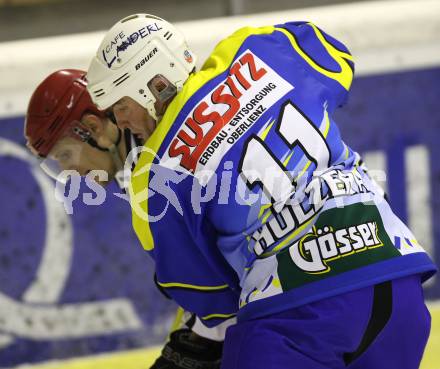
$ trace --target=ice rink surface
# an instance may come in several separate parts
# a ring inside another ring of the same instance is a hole
[[[63,361],[56,361],[44,364],[33,366],[26,365],[17,367],[17,369],[122,369],[147,369],[153,364],[155,359],[160,353],[160,347],[154,347],[144,350],[135,350],[112,354],[105,354],[79,359]],[[439,353],[440,345],[440,303],[435,303],[430,305],[430,310],[432,317],[432,331],[424,357],[420,369],[440,369],[440,357]]]

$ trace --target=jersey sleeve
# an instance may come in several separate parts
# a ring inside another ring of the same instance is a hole
[[[353,58],[348,49],[344,44],[326,33],[310,22],[291,22],[275,26],[276,31],[282,33],[285,37],[290,49],[294,54],[300,65],[308,74],[317,80],[327,88],[329,96],[330,110],[334,109],[345,104],[353,78],[354,72],[354,63]]]
[[[201,216],[194,213],[191,202],[191,190],[194,178],[185,174],[180,174],[170,169],[155,165],[150,175],[149,222],[155,247],[149,251],[155,261],[156,267],[157,282],[173,300],[186,310],[196,314],[207,327],[215,326],[230,318],[235,316],[238,309],[238,294],[230,287],[235,283],[226,278],[219,269],[224,262],[216,247],[214,239],[208,225],[201,225]]]

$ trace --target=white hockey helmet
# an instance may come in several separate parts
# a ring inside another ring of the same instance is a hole
[[[115,24],[107,33],[90,64],[87,75],[88,83],[87,89],[98,108],[103,110],[108,108],[125,96],[131,97],[147,110],[151,116],[157,120],[155,105],[156,99],[150,88],[149,82],[158,75],[165,77],[179,91],[195,67],[196,57],[188,47],[183,34],[167,21],[153,15],[145,14],[135,14],[124,18]]]

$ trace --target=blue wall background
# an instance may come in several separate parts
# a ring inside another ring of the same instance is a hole
[[[85,355],[106,351],[148,346],[162,341],[166,334],[166,326],[176,306],[168,301],[157,291],[152,282],[153,265],[138,243],[131,229],[131,217],[128,203],[114,196],[109,196],[102,206],[86,206],[80,201],[74,202],[74,216],[70,218],[73,229],[73,252],[70,272],[63,291],[56,304],[60,305],[98,301],[124,297],[131,301],[143,326],[139,329],[115,333],[111,330],[99,336],[88,336],[66,339],[28,339],[1,330],[2,324],[0,315],[0,335],[5,332],[11,339],[9,344],[0,344],[0,366],[10,366],[26,362],[36,362],[49,359]],[[358,152],[381,150],[386,154],[390,202],[405,222],[408,218],[408,208],[406,201],[404,154],[406,148],[415,145],[425,145],[429,150],[431,179],[430,185],[432,218],[436,262],[440,265],[440,210],[439,206],[440,192],[440,68],[359,77],[355,79],[348,104],[336,114],[345,141]],[[0,293],[20,302],[27,287],[34,279],[41,258],[46,235],[46,212],[41,193],[27,163],[17,158],[4,155],[0,157],[0,275]],[[23,145],[23,117],[0,119],[0,137]],[[426,290],[427,298],[440,300],[440,282],[438,278]],[[118,192],[113,183],[107,193]]]
[[[424,145],[428,151],[430,167],[430,181],[429,185],[431,196],[429,203],[432,215],[434,257],[436,264],[440,266],[440,119],[440,67],[430,69],[418,70],[355,78],[349,100],[347,105],[338,111],[335,118],[338,123],[345,141],[355,150],[361,153],[378,150],[383,151],[386,158],[388,193],[392,207],[404,222],[408,222],[408,212],[406,180],[412,174],[405,171],[404,158],[405,150],[416,145]],[[426,288],[426,296],[430,299],[440,299],[440,282],[437,277],[435,283]]]

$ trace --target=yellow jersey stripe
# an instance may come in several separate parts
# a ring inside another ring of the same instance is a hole
[[[226,289],[228,288],[228,284],[216,286],[204,286],[174,282],[164,283],[158,282],[159,285],[164,288],[180,288],[196,290],[201,291],[216,291]]]
[[[276,121],[272,121],[265,129],[262,133],[260,137],[264,142],[266,138],[273,125],[275,122]]]
[[[207,320],[219,318],[222,319],[226,318],[231,318],[237,315],[235,314],[237,313],[233,313],[231,314],[210,314],[202,317],[201,319],[203,320]]]
[[[287,30],[283,28],[274,28],[278,31],[284,34],[289,40],[294,49],[311,67],[320,73],[338,82],[347,90],[349,89],[353,78],[353,71],[347,61],[348,60],[353,60],[353,57],[349,54],[339,50],[336,48],[326,40],[319,29],[311,23],[307,24],[312,27],[318,39],[329,54],[336,61],[340,67],[342,71],[336,72],[326,69],[314,61],[312,57],[307,54],[301,47],[294,36]]]

